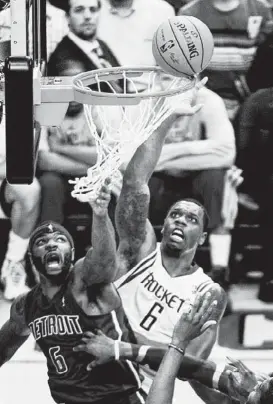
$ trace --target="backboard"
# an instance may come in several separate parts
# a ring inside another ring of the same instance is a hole
[[[4,74],[4,98],[6,118],[6,176],[9,183],[14,184],[28,184],[32,183],[35,173],[36,159],[40,133],[39,123],[34,120],[34,77],[37,73],[43,76],[46,74],[46,62],[47,58],[46,45],[46,0],[10,0],[9,8],[11,19],[11,30],[10,55],[5,59],[3,72]]]

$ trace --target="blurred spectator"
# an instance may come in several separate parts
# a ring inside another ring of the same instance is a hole
[[[55,49],[57,45],[68,32],[68,26],[66,17],[64,11],[58,8],[51,5],[49,0],[47,3],[47,57],[49,58],[52,53]]]
[[[243,105],[239,116],[238,151],[237,163],[244,172],[245,184],[242,189],[251,196],[257,203],[260,209],[260,215],[262,235],[262,241],[264,249],[263,257],[264,275],[262,281],[259,299],[269,302],[273,302],[273,254],[271,237],[273,226],[273,216],[272,212],[273,200],[273,165],[272,161],[273,149],[273,87],[259,90],[248,98]]]
[[[219,96],[206,88],[202,88],[198,94],[196,104],[203,104],[203,108],[192,117],[178,119],[168,135],[155,172],[150,181],[151,199],[151,207],[150,216],[152,224],[161,224],[170,206],[176,201],[185,197],[193,197],[200,200],[206,208],[210,217],[209,227],[210,231],[209,240],[211,253],[212,273],[214,279],[220,281],[226,278],[231,244],[230,225],[226,225],[229,219],[223,211],[223,199],[226,170],[232,166],[235,156],[235,145],[234,132],[222,100]]]
[[[205,72],[209,79],[208,86],[224,99],[230,119],[233,119],[240,105],[249,93],[248,88],[246,84],[245,75],[251,65],[257,46],[264,40],[266,35],[272,30],[272,14],[268,5],[262,0],[197,0],[180,9],[179,14],[197,17],[203,21],[211,29],[214,39],[215,47],[213,56],[210,64],[208,68]]]
[[[166,19],[174,15],[174,9],[164,0],[101,0],[101,6],[97,33],[98,37],[108,45],[122,65],[154,65],[155,63],[151,50],[151,44],[154,33],[160,24]],[[67,0],[50,0],[51,6],[53,8],[57,7],[67,12]],[[61,29],[53,26],[54,20],[52,17],[52,29]]]
[[[163,0],[102,0],[102,6],[100,20],[98,26],[98,36],[107,43],[118,59],[121,65],[128,66],[155,65],[155,61],[152,52],[152,42],[153,36],[156,30],[161,23],[174,15],[174,9],[168,3]]]
[[[39,179],[42,189],[41,222],[51,220],[62,224],[64,221],[64,207],[66,202],[71,200],[69,191],[72,191],[72,186],[68,184],[69,179],[86,175],[87,169],[97,161],[96,148],[87,126],[83,111],[83,105],[74,103],[70,105],[65,118],[60,128],[43,128],[41,136],[40,146],[37,166],[40,174]]]
[[[5,120],[4,116],[0,126],[0,209],[2,214],[2,218],[9,218],[11,222],[11,228],[9,235],[7,250],[1,270],[1,281],[4,286],[4,298],[11,301],[19,295],[28,291],[29,289],[26,285],[25,258],[28,246],[29,238],[36,224],[38,218],[40,207],[40,188],[37,179],[34,179],[33,183],[29,185],[12,185],[7,182],[5,178],[6,172]]]
[[[267,37],[265,41],[259,45],[253,61],[249,69],[246,77],[247,79],[247,83],[252,93],[260,89],[265,88],[273,87],[273,37],[273,33],[270,33]]]
[[[47,16],[46,14],[47,22],[47,56],[49,57],[51,53],[52,53],[56,46],[67,33],[68,29],[67,21],[65,17],[65,13],[61,10],[51,5],[49,1],[47,1]],[[11,37],[11,12],[10,8],[0,11],[0,42],[10,41]],[[32,45],[31,47],[32,39],[32,14],[30,8],[29,25],[29,45],[30,54],[32,51]]]
[[[110,49],[104,42],[97,38],[97,26],[101,8],[101,4],[100,0],[64,0],[62,4],[63,8],[66,12],[69,28],[69,32],[56,47],[49,59],[47,72],[49,76],[71,75],[71,67],[79,71],[83,72],[99,68],[119,65],[118,61]]]
[[[38,160],[39,180],[41,185],[42,195],[41,211],[40,222],[52,220],[58,223],[63,224],[67,214],[73,212],[90,214],[90,209],[89,205],[80,203],[76,199],[72,198],[70,193],[73,189],[73,185],[69,184],[69,180],[78,177],[86,176],[87,169],[96,163],[97,157],[97,153],[95,143],[87,124],[83,109],[83,105],[76,103],[71,103],[69,107],[64,120],[59,128],[50,128],[42,130]],[[109,206],[110,217],[114,218],[115,198],[113,198]]]

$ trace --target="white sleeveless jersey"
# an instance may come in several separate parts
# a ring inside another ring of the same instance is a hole
[[[144,344],[156,346],[157,343],[170,344],[174,328],[182,313],[184,301],[188,299],[193,300],[195,291],[205,293],[213,283],[210,277],[206,275],[201,267],[196,266],[196,271],[190,274],[172,278],[163,266],[162,261],[160,247],[160,243],[158,243],[156,249],[127,273],[115,282],[115,284],[121,297],[124,308],[130,324],[139,344]],[[142,373],[144,377],[143,387],[146,392],[149,390],[154,372],[145,365],[142,369]],[[180,385],[188,385],[189,394],[193,395],[197,398],[196,394],[192,390],[188,383],[178,382]],[[177,392],[176,397],[182,392],[179,388],[179,394]]]
[[[134,332],[152,341],[168,344],[171,340],[174,327],[181,316],[184,301],[188,299],[194,299],[194,291],[206,292],[213,283],[210,277],[205,274],[201,267],[196,266],[195,272],[188,275],[184,275],[179,277],[171,277],[163,266],[161,257],[160,244],[159,242],[156,249],[115,283],[122,300],[126,314]]]

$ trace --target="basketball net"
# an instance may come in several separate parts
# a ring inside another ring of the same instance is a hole
[[[122,102],[118,97],[117,87],[118,75],[113,84],[113,74],[108,82],[100,73],[103,69],[97,71],[95,78],[99,93],[102,93],[102,83],[107,83],[112,92],[109,97],[116,96],[116,105],[112,102],[104,102],[112,105],[90,105],[84,104],[84,112],[89,129],[97,150],[97,162],[87,170],[87,175],[69,182],[75,185],[71,194],[81,202],[85,202],[96,197],[106,179],[111,178],[113,184],[122,178],[119,168],[124,164],[128,163],[136,150],[162,123],[174,110],[176,103],[191,102],[192,92],[188,91],[195,86],[195,78],[178,77],[171,76],[156,68],[149,68],[137,75],[130,74],[130,68],[121,68],[123,80]],[[74,82],[76,87],[87,93],[96,93],[85,86],[82,80],[76,76]],[[133,103],[126,99],[135,98],[134,105],[125,105]]]

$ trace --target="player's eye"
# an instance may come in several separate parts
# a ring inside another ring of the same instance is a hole
[[[84,8],[82,7],[76,7],[74,10],[75,13],[80,13],[84,11]]]
[[[59,242],[66,242],[67,241],[66,237],[62,236],[58,236],[56,240]]]
[[[198,222],[196,217],[192,216],[189,216],[188,218],[191,222],[196,224]]]
[[[170,217],[173,218],[178,217],[179,216],[178,212],[171,212]]]
[[[36,246],[41,246],[46,243],[46,241],[43,237],[42,239],[38,239],[35,243]]]

